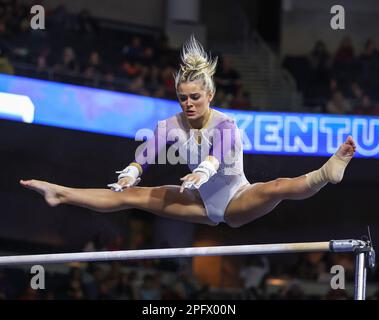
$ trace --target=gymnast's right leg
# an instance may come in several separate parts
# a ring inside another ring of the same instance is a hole
[[[67,204],[74,205],[90,209],[99,212],[113,212],[133,208],[147,211],[163,217],[172,218],[184,221],[211,225],[215,225],[208,217],[203,203],[197,190],[186,190],[180,194],[180,186],[169,185],[156,187],[133,187],[120,192],[116,192],[106,189],[85,189],[71,188],[37,180],[29,180],[25,181],[21,180],[20,184],[43,195],[47,203],[51,206],[56,206],[60,204]]]

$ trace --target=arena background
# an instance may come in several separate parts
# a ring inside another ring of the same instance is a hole
[[[50,1],[39,2],[46,10],[46,30],[32,30],[29,24],[32,1],[0,1],[0,73],[166,99],[176,99],[168,76],[178,61],[178,48],[192,33],[213,53],[230,62],[232,70],[219,70],[219,89],[223,91],[222,79],[229,83],[215,103],[219,108],[260,112],[334,113],[378,118],[378,87],[379,55],[376,45],[379,40],[379,3],[375,1],[342,1],[346,14],[346,30],[332,30],[330,25],[332,1],[304,2],[299,0],[267,1],[173,1],[154,0],[93,2],[84,0],[70,1]],[[115,170],[120,170],[131,161],[138,143],[131,138],[2,119],[0,123],[1,176],[0,185],[1,212],[0,235],[0,249],[3,254],[70,252],[86,250],[105,250],[312,241],[362,237],[370,226],[374,244],[379,237],[379,222],[377,204],[379,185],[378,159],[374,157],[355,158],[350,164],[341,184],[328,186],[309,200],[283,202],[270,214],[236,230],[223,224],[216,227],[201,226],[164,219],[136,210],[107,214],[101,214],[70,206],[48,207],[40,196],[20,187],[18,180],[34,178],[74,187],[100,188],[115,180]],[[222,298],[233,299],[350,299],[352,294],[351,287],[353,260],[346,255],[304,254],[300,255],[276,255],[261,259],[249,259],[244,256],[145,261],[105,264],[78,264],[47,267],[50,284],[43,293],[28,288],[28,269],[20,268],[0,269],[0,299],[182,299]],[[320,156],[278,155],[248,153],[244,159],[245,173],[250,182],[297,176],[320,167],[328,158]],[[150,167],[143,177],[143,186],[178,184],[179,180],[189,170],[184,166],[159,165]],[[329,288],[329,267],[333,264],[344,264],[350,285],[348,290],[335,292]],[[368,297],[378,299],[378,271],[369,274]],[[350,37],[353,50],[345,48],[337,55],[343,37]],[[71,49],[76,57],[66,65],[62,56]],[[318,40],[324,43],[327,51],[313,50]],[[152,84],[152,70],[156,66],[158,83]],[[139,50],[132,50],[136,36],[142,44]],[[253,280],[243,278],[243,270],[250,270]],[[367,48],[367,39],[372,39],[374,49]],[[355,96],[357,86],[364,93],[360,96]],[[99,58],[90,57],[96,51]],[[374,130],[374,142],[379,138]]]

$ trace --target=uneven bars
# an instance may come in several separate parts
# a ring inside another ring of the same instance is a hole
[[[162,249],[134,250],[112,251],[87,252],[71,253],[46,254],[5,256],[0,257],[0,266],[27,264],[42,264],[61,263],[78,262],[107,261],[141,259],[168,258],[188,257],[201,256],[244,255],[307,252],[353,252],[358,248],[364,247],[366,243],[360,240],[330,240],[332,241],[318,242],[290,243],[272,244],[245,245],[223,246],[201,247],[174,248]]]

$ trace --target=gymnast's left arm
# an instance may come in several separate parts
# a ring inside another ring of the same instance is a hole
[[[124,188],[128,188],[136,186],[141,180],[142,173],[146,170],[150,163],[155,163],[155,157],[159,154],[166,143],[166,130],[160,129],[165,127],[165,121],[160,121],[156,127],[152,136],[138,147],[136,151],[135,160],[131,163],[124,169],[120,171],[115,172],[119,174],[118,177],[118,182],[107,185],[114,191],[119,192],[123,191]],[[144,155],[146,150],[147,156]]]
[[[193,172],[180,179],[183,182],[181,186],[180,192],[183,192],[185,188],[192,189],[198,189],[201,185],[205,183],[215,174],[216,174],[219,167],[219,161],[213,156],[207,156],[204,161],[201,162],[198,167],[193,170]]]

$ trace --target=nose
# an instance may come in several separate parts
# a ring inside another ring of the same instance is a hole
[[[189,106],[193,106],[194,104],[192,99],[190,98],[188,98],[187,101],[187,105]]]
[[[187,99],[184,104],[186,108],[187,107],[188,109],[188,107],[192,107],[193,105],[192,101],[189,99]]]

